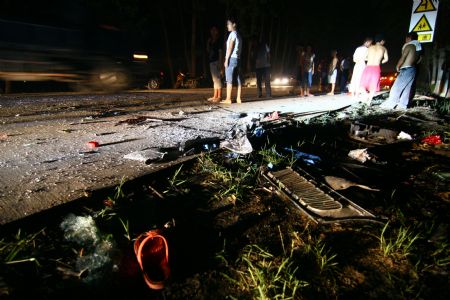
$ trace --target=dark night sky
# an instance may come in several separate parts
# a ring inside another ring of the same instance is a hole
[[[351,56],[355,48],[361,44],[364,37],[381,33],[385,36],[390,58],[389,69],[398,60],[405,35],[408,29],[412,5],[412,0],[323,1],[313,0],[306,1],[298,0],[250,0],[246,1],[216,0],[207,1],[197,0],[197,34],[196,45],[200,57],[203,50],[209,27],[214,24],[225,30],[226,15],[230,13],[236,16],[241,26],[240,30],[244,38],[244,43],[249,41],[251,36],[259,33],[263,27],[267,36],[272,27],[271,46],[274,51],[278,48],[278,56],[274,59],[281,59],[282,51],[286,51],[287,60],[284,65],[293,65],[295,45],[312,44],[318,57],[327,57],[331,49],[337,49],[340,54]],[[185,56],[184,45],[191,42],[192,3],[196,0],[188,1],[176,0],[156,1],[132,0],[0,0],[0,18],[18,20],[35,23],[67,27],[90,26],[101,24],[111,24],[121,29],[135,47],[150,51],[156,56],[164,57],[166,52],[160,14],[161,11],[166,24],[170,45],[170,53],[175,62],[184,60]],[[448,16],[448,10],[444,15]]]

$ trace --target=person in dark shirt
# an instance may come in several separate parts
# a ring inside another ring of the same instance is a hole
[[[255,67],[256,71],[257,87],[258,98],[262,97],[262,82],[264,78],[265,85],[266,97],[271,97],[270,68],[270,49],[266,42],[262,38],[257,45],[256,58]]]
[[[223,58],[222,49],[222,45],[219,39],[219,32],[217,27],[213,26],[210,30],[211,35],[207,42],[207,49],[208,59],[210,67],[211,76],[213,81],[214,87],[214,93],[213,97],[209,98],[208,101],[215,102],[220,102],[221,100],[222,83],[221,80],[221,71]]]

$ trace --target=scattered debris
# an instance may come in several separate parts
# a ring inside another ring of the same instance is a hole
[[[115,134],[117,132],[105,132],[103,133],[97,133],[94,135],[98,136],[102,136]]]
[[[140,138],[128,138],[130,139],[125,139],[111,142],[107,143],[103,143],[102,142],[101,147],[106,146],[114,145],[119,144],[130,142],[136,141],[142,139]]]
[[[4,133],[0,133],[0,141],[3,141],[7,139],[8,138],[8,134]]]
[[[110,274],[113,269],[111,255],[114,246],[112,242],[106,239],[102,239],[101,235],[95,223],[94,219],[90,216],[77,216],[70,214],[65,219],[60,226],[64,233],[64,238],[68,241],[72,242],[80,246],[84,249],[83,254],[77,258],[76,265],[77,272],[76,273],[81,275],[87,271],[88,275],[82,278],[83,281],[90,282],[99,280]]]
[[[165,285],[165,281],[169,278],[170,274],[169,257],[169,252],[167,240],[164,237],[159,230],[150,230],[137,238],[134,244],[134,249],[136,257],[142,272],[145,282],[150,289],[159,290],[163,289]]]
[[[96,141],[89,141],[87,144],[88,148],[95,149],[93,148],[97,148],[101,145]]]
[[[197,138],[185,141],[181,146],[180,144],[180,149],[184,154],[185,155],[189,155],[198,153],[206,151],[207,152],[213,151],[218,149],[220,144],[220,138],[217,137],[205,138],[198,136]]]
[[[411,134],[410,136],[409,134],[402,131],[401,131],[397,137],[398,140],[412,140]]]
[[[392,143],[396,141],[398,136],[398,132],[393,130],[382,128],[378,126],[364,124],[359,122],[352,122],[350,129],[350,137],[359,141],[362,141],[367,143],[379,145]]]
[[[141,116],[136,118],[131,118],[121,121],[117,122],[116,126],[117,125],[123,124],[125,123],[129,125],[139,125],[144,123],[147,122],[147,117],[145,116]]]
[[[348,154],[348,156],[356,160],[362,162],[360,163],[364,163],[368,160],[371,160],[371,157],[367,151],[367,148],[363,149],[359,149],[351,150]]]
[[[241,154],[248,154],[252,152],[253,150],[252,146],[250,142],[246,136],[242,136],[238,137],[235,137],[235,138],[231,140],[227,140],[220,143],[220,148],[224,148],[236,153]]]
[[[364,221],[381,222],[381,219],[372,214],[345,197],[324,184],[317,182],[312,176],[302,169],[298,168],[298,172],[290,168],[288,168],[274,172],[267,171],[263,173],[264,177],[274,186],[276,192],[281,195],[286,197],[298,208],[314,221],[318,223],[331,223],[349,221]]]
[[[438,135],[429,135],[421,140],[421,142],[430,145],[437,145],[442,144],[442,141],[440,136]]]
[[[381,191],[378,189],[374,189],[369,187],[365,185],[359,184],[356,183],[343,178],[332,176],[325,176],[324,178],[328,185],[329,185],[335,190],[343,190],[353,186],[372,191]]]
[[[274,112],[263,118],[262,121],[271,121],[279,119],[279,115],[278,111],[274,111]]]
[[[162,152],[152,149],[146,149],[144,150],[136,151],[128,154],[123,157],[126,159],[141,161],[145,163],[145,164],[149,164],[152,162],[162,160],[167,153],[168,152]]]
[[[94,245],[98,243],[99,239],[99,234],[93,218],[90,216],[76,216],[73,214],[69,214],[60,225],[61,229],[64,231],[64,238],[70,242],[74,242],[82,246]]]
[[[253,126],[253,123],[251,117],[246,117],[239,120],[232,128],[227,134],[226,140],[220,143],[220,148],[224,148],[236,153],[241,154],[248,154],[252,152],[253,148],[250,142],[247,137],[247,129]]]
[[[77,130],[73,129],[62,129],[61,131],[65,132],[66,133],[71,133]]]
[[[91,150],[89,151],[80,151],[77,153],[81,156],[85,156],[89,154],[98,154],[99,152],[95,150]]]
[[[294,157],[296,160],[300,159],[309,165],[314,165],[320,162],[321,160],[322,159],[318,156],[311,154],[306,153],[296,150],[295,149],[286,147],[287,148],[284,148],[285,151],[293,153]]]
[[[253,136],[258,137],[259,137],[263,136],[265,132],[264,128],[260,126],[261,127],[256,127],[253,132]]]

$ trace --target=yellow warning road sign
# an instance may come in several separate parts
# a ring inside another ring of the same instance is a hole
[[[432,41],[432,34],[430,33],[419,33],[418,36],[418,41],[423,42],[428,42]]]
[[[422,15],[422,16],[414,27],[412,31],[414,32],[418,32],[431,31],[433,30],[430,24],[425,15]]]
[[[413,2],[411,13],[411,17],[409,27],[409,32],[416,32],[418,35],[418,40],[422,43],[429,43],[433,42],[434,37],[434,33],[436,29],[436,22],[440,0],[408,0]]]
[[[436,9],[436,8],[431,0],[421,0],[421,2],[417,7],[414,12],[414,13],[418,13],[431,11],[435,11]]]

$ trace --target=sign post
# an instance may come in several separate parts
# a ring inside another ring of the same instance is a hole
[[[413,4],[410,24],[409,28],[409,32],[416,32],[418,35],[418,40],[422,43],[429,43],[433,41],[439,2],[439,0],[413,0]]]

